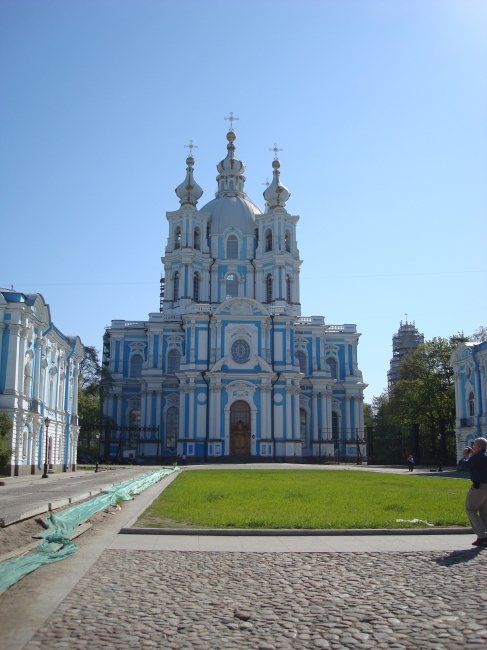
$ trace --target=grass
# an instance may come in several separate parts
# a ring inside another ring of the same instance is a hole
[[[464,504],[467,482],[457,479],[344,471],[270,470],[186,470],[173,481],[141,516],[135,525],[141,527],[255,528],[260,529],[286,528],[290,529],[403,528],[425,527],[425,524],[396,521],[418,519],[440,526],[469,526],[464,510]]]

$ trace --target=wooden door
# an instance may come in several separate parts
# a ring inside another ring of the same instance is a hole
[[[245,402],[240,400],[234,403],[230,410],[230,454],[233,456],[249,456],[251,448],[250,444],[251,436],[251,427],[250,406]]]

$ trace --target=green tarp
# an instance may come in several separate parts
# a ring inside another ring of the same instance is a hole
[[[121,501],[131,500],[133,496],[142,492],[155,483],[174,472],[180,469],[176,467],[171,467],[148,473],[114,486],[109,490],[82,503],[73,506],[56,514],[52,514],[43,520],[47,528],[41,535],[44,539],[34,550],[24,555],[0,563],[0,592],[19,581],[23,577],[43,565],[56,562],[70,556],[77,550],[77,546],[70,538],[78,525],[89,519],[93,514]]]

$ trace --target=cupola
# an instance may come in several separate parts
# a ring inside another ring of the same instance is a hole
[[[174,190],[179,199],[182,206],[188,204],[196,206],[198,199],[202,196],[203,192],[202,188],[197,184],[193,177],[194,158],[191,155],[186,158],[186,179]]]
[[[272,163],[273,171],[273,179],[270,185],[263,193],[264,198],[270,209],[279,208],[284,208],[288,199],[289,199],[291,195],[287,188],[280,183],[280,163],[276,156]]]

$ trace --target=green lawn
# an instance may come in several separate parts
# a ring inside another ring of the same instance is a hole
[[[307,529],[364,528],[396,528],[425,527],[425,525],[396,521],[419,519],[438,526],[469,526],[464,510],[464,502],[469,482],[458,479],[345,471],[271,470],[237,470],[185,470],[171,483],[142,515],[135,525],[141,527],[274,528]]]

